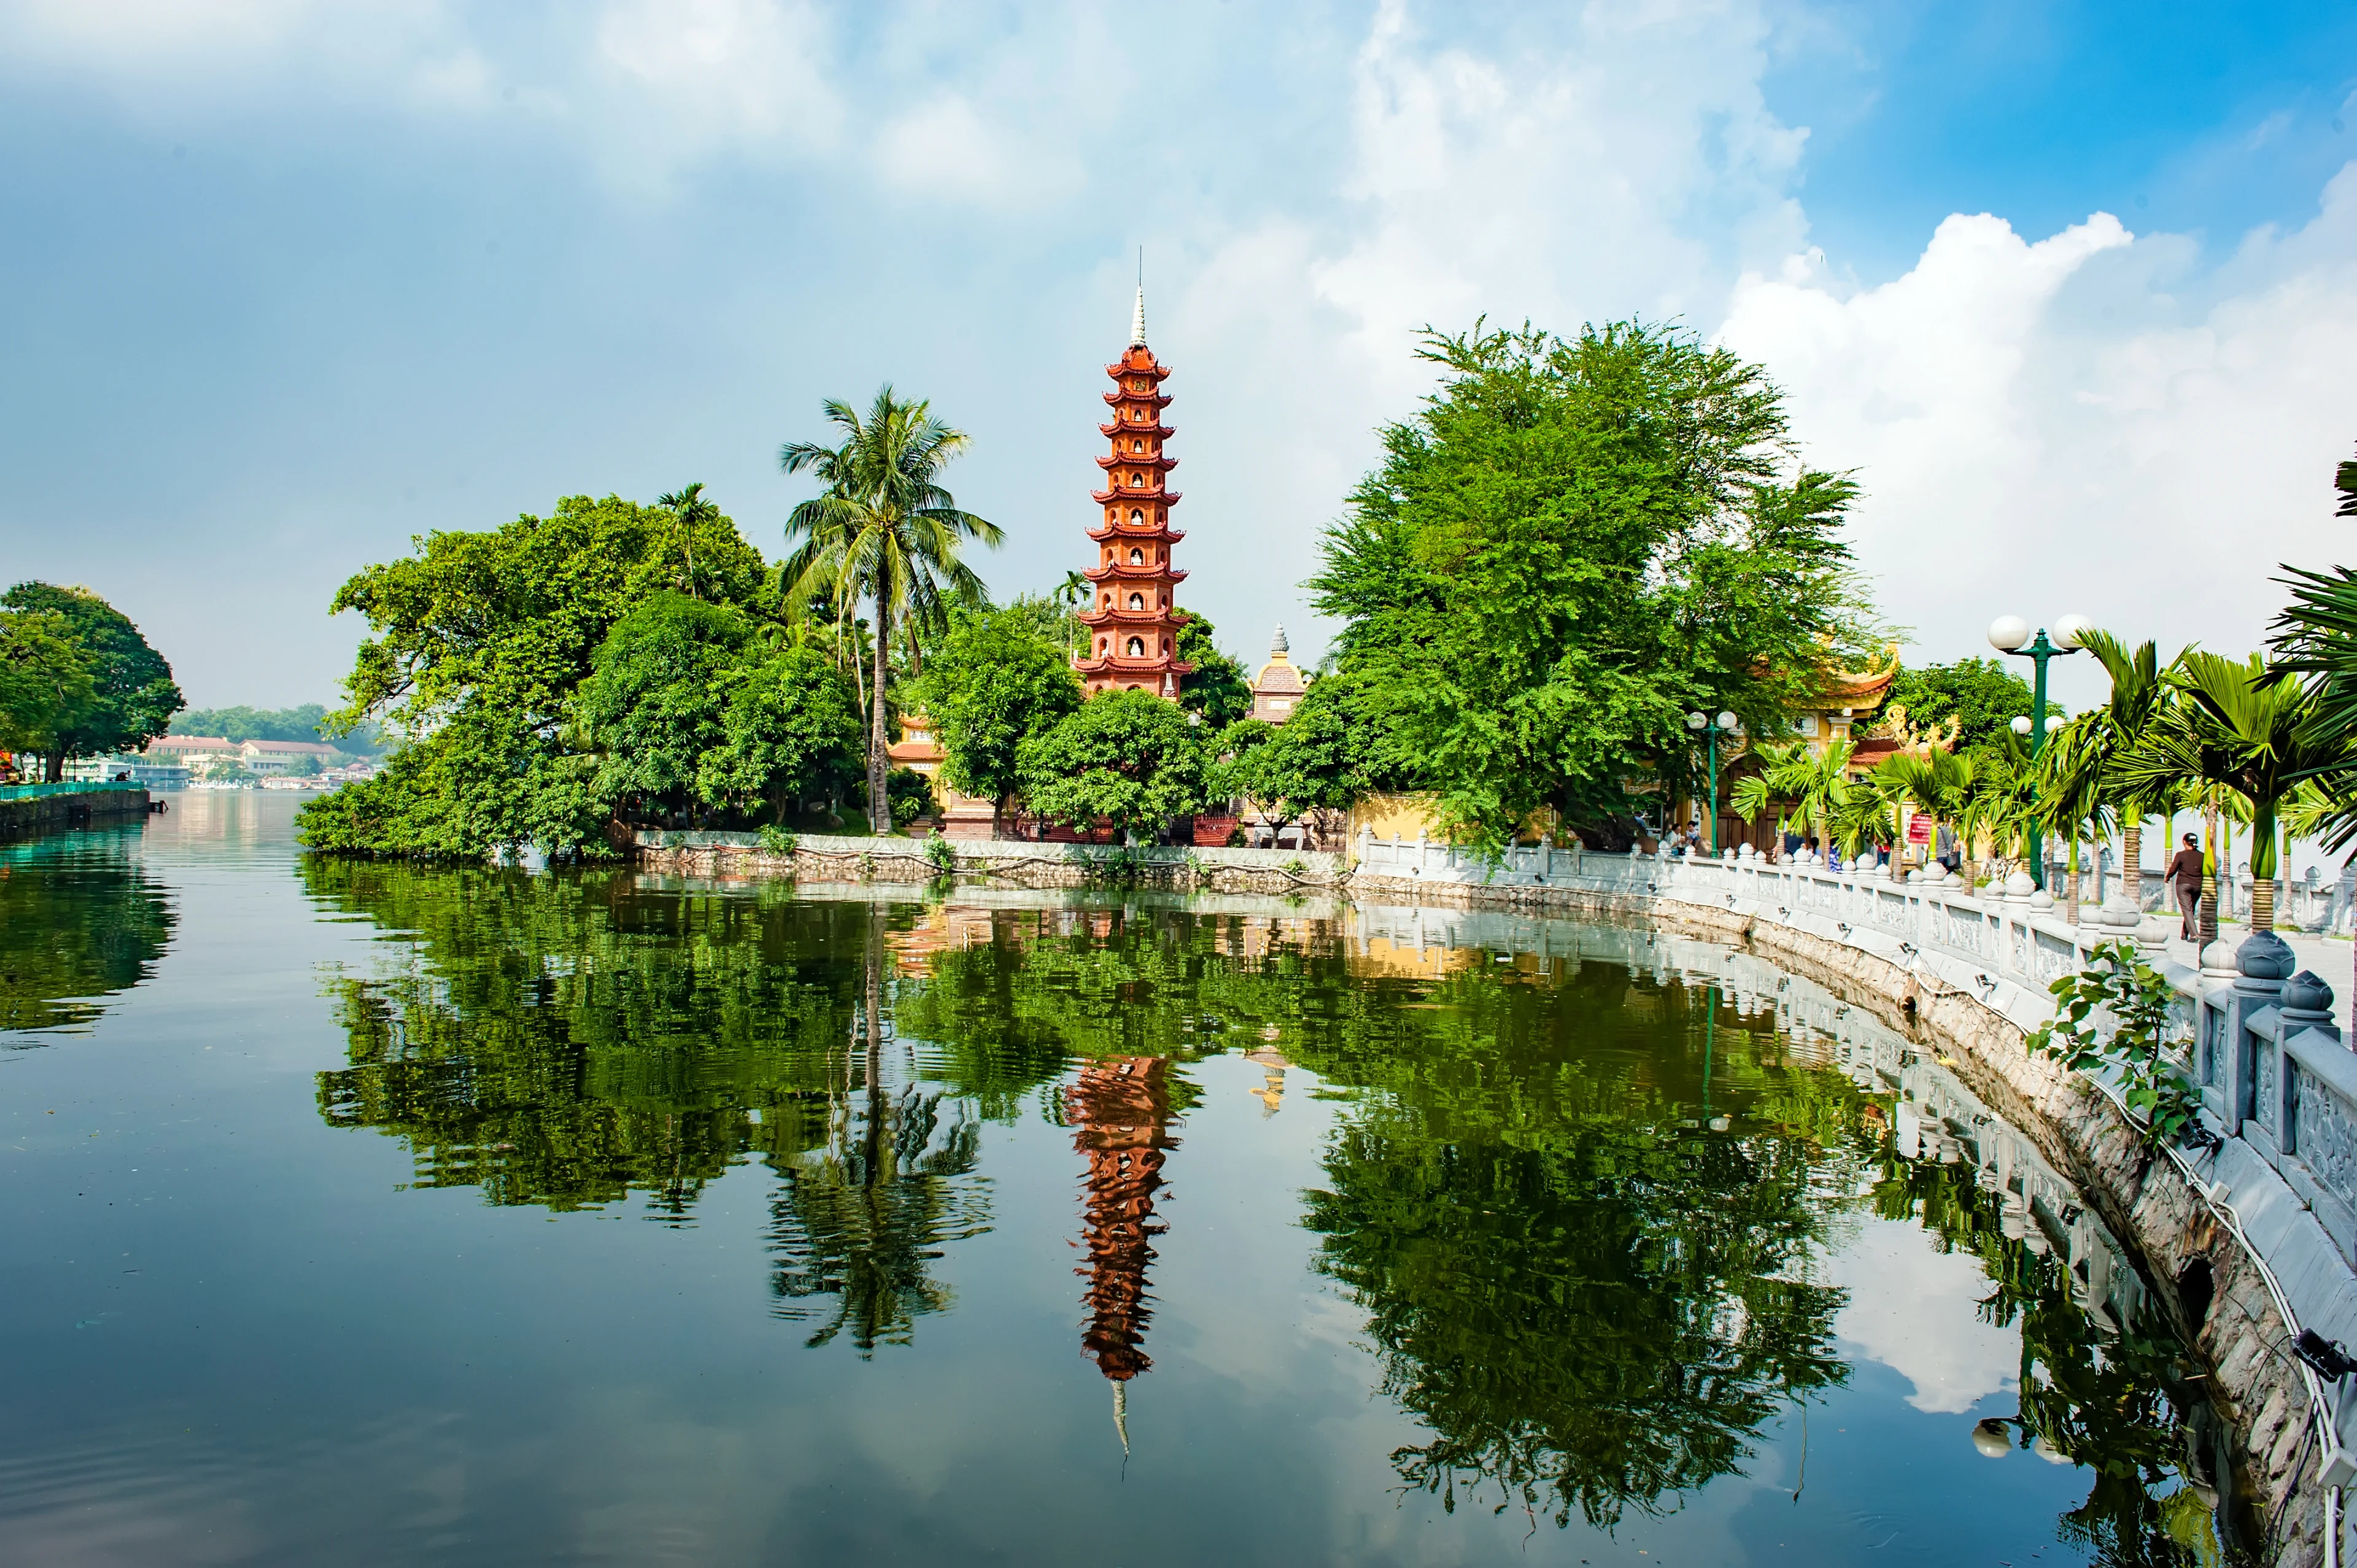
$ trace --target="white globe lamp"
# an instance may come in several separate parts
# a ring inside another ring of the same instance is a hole
[[[2083,616],[2072,614],[2059,618],[2054,626],[2054,639],[2058,645],[2066,649],[2078,649],[2083,646],[2083,639],[2087,632],[2095,629],[2093,621]]]
[[[2023,618],[2009,615],[1997,618],[1989,625],[1987,639],[1992,647],[2003,651],[2012,651],[2019,649],[2030,639],[2031,628]]]

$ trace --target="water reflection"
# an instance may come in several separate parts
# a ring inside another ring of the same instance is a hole
[[[1168,1183],[1200,1088],[1187,1063],[1235,1053],[1257,1069],[1255,1120],[1289,1129],[1305,1091],[1322,1140],[1316,1187],[1298,1197],[1315,1270],[1355,1310],[1384,1395],[1415,1427],[1389,1457],[1399,1487],[1555,1524],[1609,1527],[1680,1509],[1717,1478],[1757,1472],[1781,1419],[1832,1399],[1856,1373],[1833,1264],[1866,1223],[1903,1224],[1982,1263],[1984,1322],[2019,1335],[2018,1411],[1956,1418],[1954,1464],[1974,1438],[2022,1464],[2030,1451],[2085,1466],[2088,1496],[2058,1522],[2060,1538],[2104,1563],[2212,1562],[2238,1516],[2218,1429],[2139,1283],[2063,1179],[1909,1044],[1751,959],[1630,932],[1457,923],[1391,910],[1312,919],[1141,899],[1121,908],[966,894],[956,906],[664,885],[624,875],[545,876],[309,862],[301,872],[312,897],[388,933],[385,962],[331,983],[349,1063],[318,1078],[322,1115],[404,1139],[419,1186],[478,1186],[490,1202],[565,1209],[638,1201],[663,1223],[691,1225],[705,1187],[737,1164],[768,1166],[771,1306],[813,1346],[909,1346],[924,1318],[955,1309],[948,1260],[996,1227],[984,1151],[1032,1118],[1061,1122],[1073,1160],[1074,1210],[1050,1217],[1080,1247],[1077,1348],[1113,1387],[1119,1432],[1127,1386],[1152,1372],[1157,1240],[1189,1219]]]
[[[176,918],[163,885],[150,876],[136,857],[140,829],[87,831],[0,845],[0,1031],[73,1031],[87,1026],[103,1011],[103,999],[145,981],[169,942]]]

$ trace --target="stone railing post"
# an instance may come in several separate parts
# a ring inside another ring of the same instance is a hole
[[[2259,1038],[2247,1025],[2261,1010],[2276,1004],[2296,962],[2288,945],[2272,932],[2255,932],[2233,954],[2236,976],[2226,997],[2223,1020],[2224,1082],[2229,1132],[2241,1133],[2244,1122],[2273,1110],[2260,1105],[2257,1096],[2263,1068],[2273,1068],[2272,1079],[2279,1088],[2282,1079],[2280,1059],[2262,1064],[2258,1052],[2277,1050],[2276,1041]]]

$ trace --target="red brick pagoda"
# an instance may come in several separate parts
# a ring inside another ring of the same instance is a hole
[[[1138,292],[1131,343],[1122,359],[1106,368],[1117,389],[1103,395],[1114,419],[1099,428],[1111,442],[1110,454],[1096,460],[1106,475],[1105,488],[1093,493],[1103,517],[1088,532],[1101,552],[1098,565],[1083,574],[1095,587],[1091,606],[1077,618],[1091,628],[1092,646],[1074,661],[1089,694],[1118,688],[1144,690],[1176,699],[1180,679],[1194,669],[1177,658],[1177,626],[1187,618],[1175,605],[1175,585],[1188,575],[1171,565],[1171,547],[1184,535],[1169,528],[1169,512],[1181,497],[1166,489],[1164,480],[1178,460],[1163,454],[1172,429],[1160,422],[1170,399],[1157,389],[1168,373],[1146,345],[1142,285]]]

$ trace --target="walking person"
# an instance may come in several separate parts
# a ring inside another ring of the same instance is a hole
[[[2203,859],[2195,833],[2188,832],[2182,836],[2182,846],[2171,860],[2166,875],[2173,887],[2181,916],[2180,938],[2189,941],[2199,941],[2203,874]]]

